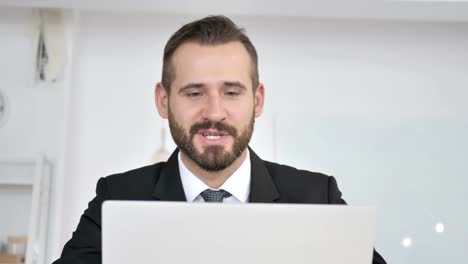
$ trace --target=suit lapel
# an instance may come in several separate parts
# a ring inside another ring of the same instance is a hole
[[[251,163],[251,179],[250,196],[249,203],[270,203],[274,202],[279,199],[280,196],[275,184],[274,183],[270,174],[265,165],[263,160],[260,159],[250,147],[249,147]]]
[[[186,201],[186,199],[181,180],[180,175],[178,163],[178,149],[176,149],[162,168],[160,172],[160,176],[158,181],[153,192],[153,197],[159,200],[166,201]]]

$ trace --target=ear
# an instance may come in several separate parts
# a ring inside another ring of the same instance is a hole
[[[156,85],[155,90],[155,100],[156,106],[160,116],[163,118],[167,119],[168,117],[168,104],[169,96],[165,88],[162,84],[163,83],[158,82]]]
[[[265,91],[264,85],[260,83],[255,92],[254,98],[255,102],[255,117],[259,117],[263,112],[264,100],[264,89]]]

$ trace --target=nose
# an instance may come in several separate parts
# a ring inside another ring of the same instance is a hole
[[[216,122],[223,121],[226,117],[226,111],[224,103],[221,97],[217,95],[209,95],[207,99],[206,104],[203,110],[203,118],[210,121]]]

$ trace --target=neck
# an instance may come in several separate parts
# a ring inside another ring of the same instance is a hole
[[[208,171],[202,168],[191,159],[182,152],[181,153],[181,159],[184,164],[187,168],[190,171],[212,189],[216,189],[220,188],[233,173],[240,167],[247,157],[247,153],[248,149],[246,148],[238,158],[228,167],[223,170],[219,171]]]

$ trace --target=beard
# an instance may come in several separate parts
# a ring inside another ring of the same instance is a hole
[[[171,133],[174,141],[180,150],[185,154],[200,167],[205,170],[213,172],[223,170],[231,165],[234,161],[238,159],[242,153],[247,147],[253,133],[255,119],[253,114],[247,126],[240,135],[236,128],[227,124],[220,122],[206,121],[193,124],[188,132],[176,121],[170,110],[169,111],[169,124]],[[233,137],[234,141],[231,151],[226,151],[223,146],[208,146],[204,147],[203,152],[198,151],[195,146],[193,140],[194,136],[202,129],[209,129],[213,128],[221,132],[224,132]]]

